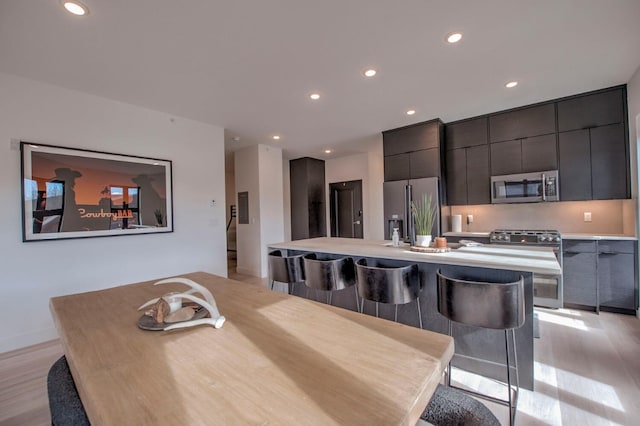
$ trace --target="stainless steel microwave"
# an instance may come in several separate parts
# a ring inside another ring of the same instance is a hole
[[[517,203],[536,202],[559,201],[558,170],[528,173],[494,176],[491,177],[491,204],[506,203]]]

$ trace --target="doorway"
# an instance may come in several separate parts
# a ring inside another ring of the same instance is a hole
[[[363,221],[362,180],[355,180],[346,182],[330,183],[329,193],[330,197],[330,233],[332,237],[358,238],[363,238]]]

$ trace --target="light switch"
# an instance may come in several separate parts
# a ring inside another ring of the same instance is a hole
[[[467,214],[467,224],[469,224],[473,223],[474,219],[473,215],[469,214],[468,216]]]

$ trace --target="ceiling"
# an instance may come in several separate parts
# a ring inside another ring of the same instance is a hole
[[[326,158],[325,149],[333,150],[331,157],[363,151],[369,141],[378,140],[381,131],[439,117],[446,122],[628,82],[640,65],[640,1],[636,0],[404,0],[400,1],[366,0],[188,0],[83,0],[91,12],[82,19],[66,13],[58,0],[0,0],[0,72],[13,74],[224,127],[226,147],[230,150],[259,143],[282,147],[288,159],[305,155]],[[453,46],[444,41],[447,33],[461,31],[464,39]],[[376,76],[366,80],[361,72],[369,66],[379,70]],[[508,90],[504,84],[515,79],[520,85]],[[319,92],[322,98],[312,102],[307,95]],[[404,114],[409,108],[418,111],[412,117]],[[270,138],[280,134],[279,142]]]

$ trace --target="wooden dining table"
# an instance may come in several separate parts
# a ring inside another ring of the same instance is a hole
[[[181,275],[207,287],[215,298],[220,312],[227,319],[219,330],[207,325],[170,331],[151,331],[140,329],[137,324],[142,312],[136,309],[146,301],[172,291],[184,291],[188,288],[181,284],[154,286],[154,281],[123,285],[103,290],[51,298],[50,307],[78,392],[91,423],[95,425],[145,425],[278,424],[415,425],[430,399],[453,352],[453,340],[448,336],[346,310],[202,272]]]

